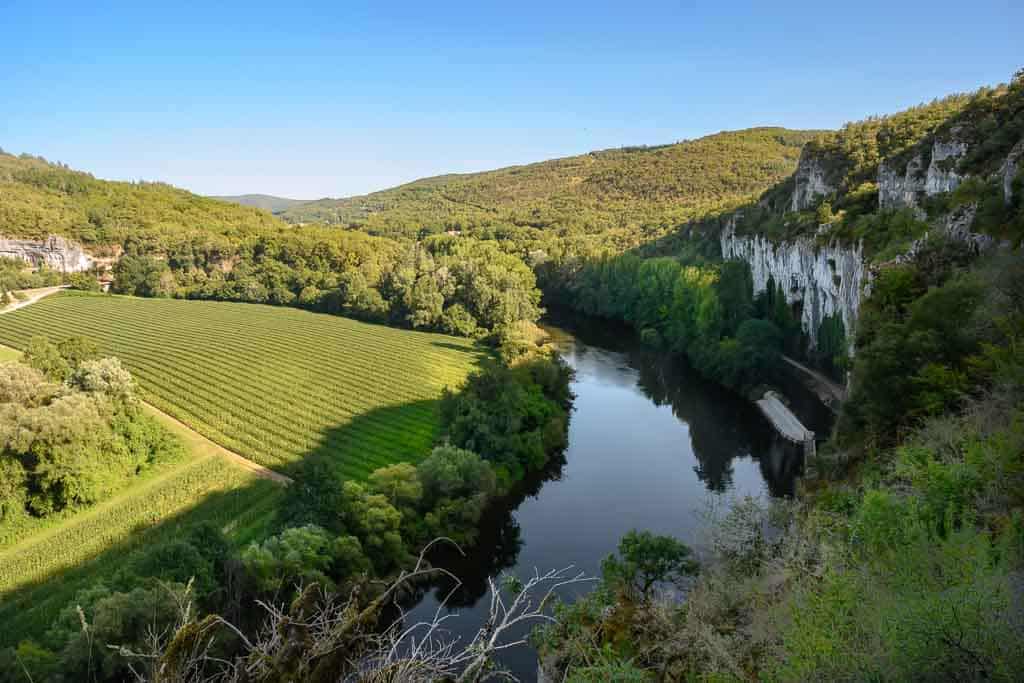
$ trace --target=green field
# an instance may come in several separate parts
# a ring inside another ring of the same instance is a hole
[[[293,475],[302,458],[314,454],[330,456],[345,476],[361,479],[379,467],[399,461],[417,461],[426,454],[438,431],[438,400],[443,386],[458,386],[478,361],[481,352],[465,339],[396,329],[288,308],[258,305],[61,293],[4,316],[0,324],[0,343],[22,349],[33,335],[46,335],[56,341],[75,334],[94,338],[103,353],[120,357],[138,380],[145,399],[221,445],[270,468]]]
[[[438,401],[442,387],[458,385],[479,359],[480,352],[467,340],[399,330],[286,308],[226,303],[179,301],[64,293],[47,298],[0,319],[0,362],[15,359],[31,336],[43,334],[56,341],[77,333],[95,339],[103,353],[120,357],[137,379],[145,399],[212,440],[256,462],[293,474],[301,458],[314,453],[331,456],[345,475],[362,478],[379,466],[402,460],[416,461],[426,454],[438,431]],[[38,633],[84,588],[114,573],[136,549],[168,541],[198,522],[215,522],[239,545],[262,536],[283,496],[282,484],[262,479],[227,458],[214,444],[169,419],[161,420],[185,442],[188,455],[181,460],[158,464],[114,497],[87,509],[27,522],[0,538],[0,622],[12,630],[0,638],[0,646],[17,642],[19,633]]]
[[[154,465],[122,492],[94,506],[41,519],[31,519],[0,537],[0,622],[6,625],[0,636],[0,646],[13,645],[25,634],[40,634],[62,609],[70,605],[76,593],[115,573],[135,550],[175,539],[197,523],[211,522],[221,527],[238,546],[264,536],[284,492],[282,485],[262,478],[221,455],[217,446],[181,425],[164,421],[165,426],[183,441],[187,450],[184,458]]]
[[[15,349],[0,345],[0,363],[17,360],[21,356],[21,352]]]

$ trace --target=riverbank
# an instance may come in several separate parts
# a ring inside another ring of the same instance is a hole
[[[682,360],[644,346],[627,327],[575,315],[546,321],[545,330],[575,373],[571,388],[576,397],[569,425],[569,444],[563,459],[483,518],[478,545],[463,558],[452,553],[437,562],[463,581],[445,606],[459,615],[445,623],[454,636],[469,637],[487,613],[487,579],[506,571],[524,579],[533,573],[568,566],[596,577],[603,559],[614,551],[622,535],[636,527],[674,536],[694,546],[704,546],[704,512],[711,506],[727,507],[731,501],[748,495],[762,500],[793,495],[801,464],[800,452],[775,436],[750,402],[699,376]],[[535,680],[538,656],[532,648],[513,648],[504,653],[499,661],[523,681]],[[432,617],[453,586],[446,581],[435,586],[410,609],[408,623]],[[564,600],[573,601],[590,592],[591,584],[573,586],[559,593]],[[512,636],[526,636],[530,625]]]

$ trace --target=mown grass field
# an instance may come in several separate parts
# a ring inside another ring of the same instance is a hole
[[[0,343],[22,349],[33,335],[46,335],[56,341],[77,334],[95,339],[104,354],[119,356],[137,378],[145,399],[217,443],[263,465],[293,475],[302,459],[313,454],[329,456],[345,476],[362,479],[379,467],[401,461],[417,461],[426,454],[438,431],[438,399],[444,386],[458,386],[479,360],[480,351],[466,339],[394,329],[290,308],[216,302],[150,299],[62,292],[4,316],[0,324]]]

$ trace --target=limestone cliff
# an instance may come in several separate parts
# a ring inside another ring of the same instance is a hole
[[[826,166],[820,158],[811,152],[806,146],[801,154],[794,176],[795,184],[790,207],[790,211],[801,211],[814,205],[816,198],[828,195],[836,190],[836,186],[829,182]]]
[[[35,266],[45,266],[54,270],[67,273],[88,270],[95,262],[78,244],[58,236],[52,235],[46,239],[41,241],[7,238],[0,236],[0,257],[19,259]]]
[[[917,208],[922,197],[953,191],[964,180],[955,167],[967,150],[967,143],[954,139],[944,141],[935,140],[930,144],[927,169],[924,162],[924,151],[919,150],[902,166],[889,159],[879,164],[877,180],[879,192],[879,203],[881,208]]]
[[[1024,139],[1021,139],[1013,148],[1000,168],[999,172],[1002,183],[1005,204],[1009,205],[1013,198],[1013,181],[1021,169],[1021,163],[1024,158]]]
[[[870,278],[865,266],[860,247],[848,248],[833,242],[826,246],[818,246],[812,238],[801,238],[776,244],[761,235],[741,236],[736,234],[736,226],[743,216],[735,213],[720,236],[722,255],[724,259],[742,259],[749,264],[752,272],[755,294],[766,291],[769,278],[782,287],[788,303],[801,305],[801,327],[808,336],[812,348],[816,346],[819,326],[826,317],[837,314],[841,317],[848,335],[855,329],[858,312],[864,289]]]

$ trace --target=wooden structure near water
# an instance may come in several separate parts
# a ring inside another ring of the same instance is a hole
[[[805,458],[813,458],[816,452],[815,433],[805,427],[774,391],[767,391],[762,398],[755,402],[760,410],[780,435],[795,444],[804,446]]]

